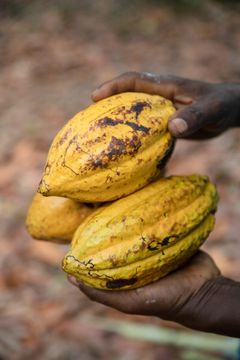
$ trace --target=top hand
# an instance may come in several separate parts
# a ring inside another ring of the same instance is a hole
[[[134,92],[143,92],[151,94],[158,94],[171,100],[178,111],[170,118],[169,125],[169,131],[176,137],[180,137],[196,139],[206,139],[218,135],[230,127],[239,126],[240,122],[240,84],[211,84],[206,82],[186,79],[181,77],[156,75],[148,73],[129,72],[121,75],[105,83],[93,92],[92,99],[96,101],[118,93],[130,91]]]

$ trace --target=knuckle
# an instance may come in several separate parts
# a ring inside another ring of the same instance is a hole
[[[136,71],[127,71],[129,72],[125,72],[118,77],[125,78],[133,78],[140,77],[141,75],[141,73]]]
[[[172,74],[160,74],[158,77],[160,81],[174,83],[179,85],[185,83],[185,79]]]
[[[202,124],[204,122],[205,118],[203,110],[198,106],[189,106],[187,110],[185,111],[185,115],[189,117],[188,118],[192,120],[196,120],[200,123]]]

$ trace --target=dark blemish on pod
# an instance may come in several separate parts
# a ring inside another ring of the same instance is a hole
[[[126,217],[124,215],[121,220],[121,222],[125,224],[126,220]]]
[[[119,156],[126,153],[126,148],[127,144],[124,140],[116,138],[115,136],[112,136],[111,141],[109,144],[108,149],[108,153],[106,154],[109,159],[110,160],[111,160],[115,157]]]
[[[93,169],[100,168],[105,168],[107,164],[99,157],[95,158],[97,159],[92,160],[91,166],[92,164]]]
[[[88,146],[88,147],[96,144],[102,142],[104,142],[106,138],[106,133],[105,133],[103,134],[101,135],[103,136],[99,136],[95,139],[89,140],[85,142],[86,146]]]
[[[133,122],[129,121],[125,121],[121,119],[117,119],[113,120],[112,118],[106,117],[105,118],[99,119],[96,126],[101,128],[102,127],[112,126],[116,126],[120,124],[126,125],[130,127],[135,131],[140,131],[146,133],[148,133],[150,130],[151,129],[142,125],[139,125]]]
[[[175,240],[179,238],[179,236],[175,235],[170,236],[166,237],[162,240],[153,239],[149,245],[147,247],[149,251],[155,251],[159,249],[161,249],[161,247],[166,246],[170,244],[172,240]]]
[[[112,183],[113,181],[113,177],[109,175],[107,175],[105,182],[106,183]]]
[[[134,278],[128,279],[120,279],[109,281],[106,284],[107,288],[110,289],[115,289],[120,288],[126,286],[135,284],[137,282],[137,278],[135,276]]]
[[[150,251],[154,251],[158,250],[158,246],[157,245],[149,244],[147,247],[148,250]]]
[[[141,145],[142,145],[140,140],[136,134],[132,134],[134,135],[130,138],[120,139],[113,136],[112,135],[111,140],[106,150],[102,151],[95,159],[91,159],[90,162],[90,167],[94,169],[99,168],[106,168],[108,165],[110,161],[117,159],[121,156],[124,155],[133,155],[137,152]],[[120,175],[119,171],[116,175]]]
[[[168,236],[170,237],[165,237],[161,242],[160,244],[163,246],[165,246],[169,244],[171,238],[176,238],[174,237]]]
[[[176,240],[180,239],[179,238],[179,236],[177,235],[173,235],[165,238],[161,241],[161,245],[166,245],[173,241]],[[167,244],[166,243],[167,241]]]
[[[69,127],[67,130],[60,139],[58,143],[56,145],[57,149],[59,145],[63,145],[63,143],[67,140],[69,135],[72,131],[71,127],[70,129]]]
[[[138,117],[145,107],[151,108],[151,105],[147,102],[138,102],[133,105],[132,106],[130,109],[130,111],[135,112],[136,114],[136,118],[138,118]]]
[[[129,155],[133,154],[138,150],[141,145],[141,142],[137,136],[133,136],[132,138],[128,139],[128,138],[123,140],[119,139],[114,136],[112,136],[111,143],[110,141],[107,151],[106,156],[111,160],[116,157],[120,156],[124,154],[129,154]]]
[[[130,126],[134,131],[140,131],[146,133],[146,134],[149,133],[150,130],[151,129],[142,125],[139,125],[135,123],[128,121],[126,121],[126,125]]]
[[[114,126],[118,125],[120,122],[120,124],[124,121],[116,119],[114,121],[112,118],[106,117],[105,118],[99,119],[97,122],[97,127]]]
[[[111,255],[113,256],[110,256],[108,260],[109,260],[109,262],[113,265],[111,266],[116,267],[118,265],[118,261],[115,255]]]

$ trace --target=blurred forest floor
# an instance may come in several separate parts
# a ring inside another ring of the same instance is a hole
[[[67,247],[34,241],[27,235],[24,224],[27,208],[39,182],[50,143],[56,133],[71,116],[90,103],[90,92],[102,82],[115,76],[122,72],[132,70],[174,74],[212,81],[240,81],[239,57],[240,53],[240,6],[237,2],[185,1],[183,5],[168,6],[162,1],[66,1],[10,1],[2,0],[0,6],[0,182],[0,356],[0,360],[30,359],[41,360],[109,359],[125,360],[190,359],[182,349],[126,339],[94,327],[93,317],[122,319],[188,330],[154,318],[132,317],[91,302],[66,281],[66,277],[59,266]],[[240,185],[239,159],[240,149],[240,130],[232,130],[216,139],[204,142],[179,141],[168,167],[168,174],[189,174],[195,172],[206,174],[217,184],[221,199],[215,229],[204,247],[213,257],[225,276],[240,280]],[[196,359],[221,359],[220,354],[202,354]]]

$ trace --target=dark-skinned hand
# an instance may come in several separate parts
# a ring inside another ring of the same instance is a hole
[[[213,261],[206,253],[199,251],[186,265],[174,272],[156,282],[134,290],[126,290],[116,291],[100,290],[87,286],[70,276],[69,280],[88,296],[91,300],[96,301],[121,311],[125,313],[143,315],[149,315],[158,316],[164,319],[176,321],[183,323],[182,319],[188,319],[191,313],[197,310],[196,305],[202,306],[198,301],[200,294],[205,295],[204,302],[207,301],[208,293],[211,290],[212,284],[221,274]]]
[[[240,84],[214,84],[201,81],[187,79],[170,75],[157,75],[149,73],[127,72],[103,84],[92,93],[92,100],[97,101],[115,94],[125,92],[144,92],[150,94],[157,94],[171,100],[178,111],[170,118],[169,125],[169,131],[176,137],[180,137],[192,139],[206,139],[218,135],[227,129],[235,126],[239,126],[240,122]]]
[[[200,250],[187,264],[158,281],[140,288],[132,290],[122,290],[118,291],[100,290],[90,287],[78,281],[73,277],[69,275],[69,281],[76,286],[87,296],[92,300],[111,307],[128,314],[143,315],[149,315],[176,322],[193,329],[225,335],[240,338],[240,309],[239,305],[240,295],[240,283],[224,277],[220,273],[210,256]]]

